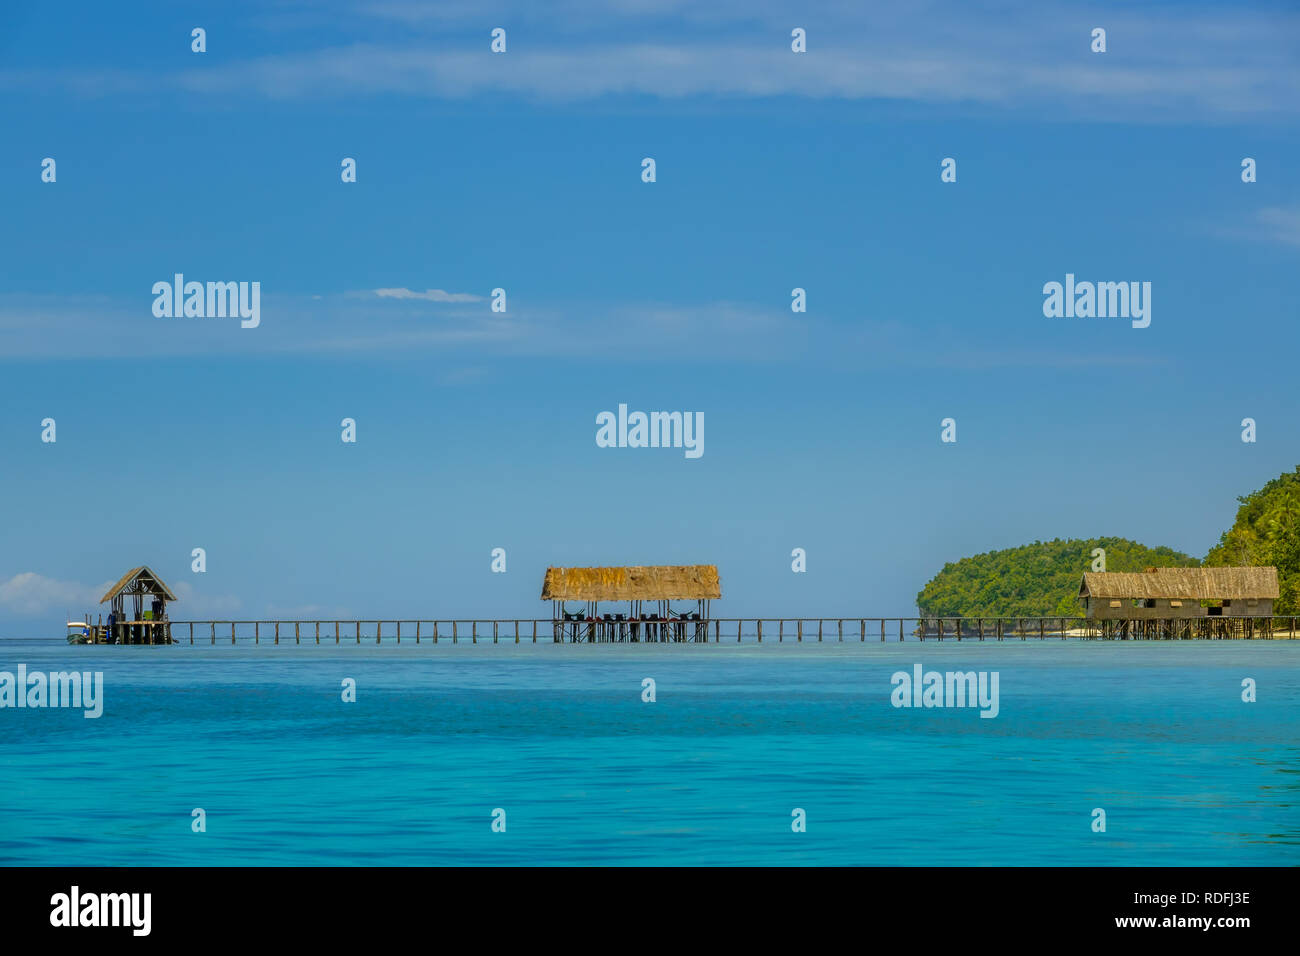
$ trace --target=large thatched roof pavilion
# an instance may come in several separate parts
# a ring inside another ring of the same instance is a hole
[[[703,633],[703,623],[707,621],[710,601],[721,597],[718,569],[715,565],[641,566],[572,568],[550,567],[545,573],[541,599],[553,601],[553,616],[557,638],[564,634],[567,621],[573,639],[656,639],[666,635],[684,636],[686,626],[678,624],[671,628],[662,624],[641,622],[697,622],[696,633]],[[599,613],[600,602],[628,602],[628,613],[606,613],[602,618]],[[586,606],[582,612],[570,613],[565,606],[566,602],[583,602]],[[686,612],[671,606],[679,602],[695,602],[695,612]],[[652,614],[643,613],[643,602],[654,602],[657,610]]]
[[[100,603],[110,602],[110,615],[113,623],[106,633],[107,643],[171,643],[167,619],[166,604],[179,600],[168,586],[147,566],[139,566],[129,571],[105,592]],[[127,596],[132,598],[132,606],[129,613],[125,606]],[[149,609],[145,608],[145,597],[151,598]]]
[[[1234,617],[1266,617],[1272,615],[1272,602],[1280,596],[1276,567],[1225,567],[1191,568],[1163,567],[1149,568],[1142,572],[1090,572],[1083,575],[1078,596],[1084,601],[1087,617],[1097,619],[1177,618],[1211,616]],[[1211,603],[1210,607],[1201,607],[1201,601]]]

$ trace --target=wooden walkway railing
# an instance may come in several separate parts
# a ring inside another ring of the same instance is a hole
[[[975,618],[930,617],[918,618],[731,618],[644,620],[459,619],[385,620],[218,620],[169,622],[173,641],[180,643],[270,643],[321,644],[403,642],[468,642],[647,643],[839,642],[856,641],[1057,639],[1148,640],[1210,639],[1271,639],[1300,637],[1297,615],[1247,618],[1212,617],[1110,621],[1062,617]]]

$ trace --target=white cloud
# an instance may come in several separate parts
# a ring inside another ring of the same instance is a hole
[[[178,599],[176,607],[169,608],[168,616],[174,619],[189,620],[217,617],[235,612],[242,606],[239,597],[227,595],[205,595],[199,592],[188,582],[182,580],[171,586]]]
[[[1239,217],[1235,222],[1224,223],[1217,221],[1199,226],[1205,233],[1227,239],[1275,243],[1300,247],[1300,206],[1274,206],[1257,209],[1252,215]]]
[[[350,609],[342,607],[317,604],[308,604],[281,606],[273,604],[267,606],[265,614],[268,618],[274,620],[319,620],[323,621],[332,620],[356,620]],[[304,631],[303,638],[307,636]]]
[[[76,616],[99,604],[100,599],[113,582],[109,581],[96,586],[92,586],[49,578],[33,572],[22,572],[0,584],[0,606],[20,614],[33,616],[57,610]]]
[[[376,306],[372,292],[327,296],[263,297],[263,321],[255,334],[232,323],[155,319],[148,310],[79,297],[41,300],[32,314],[18,304],[31,298],[0,296],[0,353],[15,357],[65,358],[155,355],[349,355],[406,356],[417,353],[434,354],[442,365],[432,380],[448,387],[481,379],[497,360],[543,357],[643,360],[655,361],[668,354],[686,361],[795,362],[815,356],[819,362],[852,364],[862,353],[902,364],[928,367],[938,364],[1014,365],[1021,361],[1049,366],[1122,365],[1134,360],[1117,354],[1087,354],[1071,348],[1023,356],[1008,350],[983,352],[984,340],[945,330],[940,348],[934,340],[933,317],[924,313],[889,317],[871,314],[792,317],[787,302],[606,303],[511,304],[509,314],[493,313],[482,305],[450,304],[431,319],[422,299]],[[137,327],[151,334],[129,335]],[[1042,300],[1032,300],[1034,314]]]
[[[403,300],[421,300],[444,303],[462,303],[483,301],[483,297],[467,293],[450,293],[440,289],[430,289],[420,292],[405,288],[385,288],[372,290],[373,294],[381,298],[387,298]]]
[[[1256,215],[1256,222],[1260,230],[1260,238],[1292,245],[1300,245],[1300,206],[1287,208],[1283,207],[1272,207],[1261,209]]]
[[[789,48],[791,13],[786,5],[730,0],[707,4],[629,0],[611,4],[580,0],[541,5],[496,2],[490,15],[479,3],[418,4],[393,0],[379,4],[348,5],[336,12],[348,44],[295,43],[293,51],[226,61],[154,76],[114,65],[0,72],[0,88],[62,87],[80,95],[135,95],[168,88],[216,96],[251,95],[282,99],[390,94],[441,100],[500,93],[562,102],[629,93],[665,99],[699,96],[891,100],[1029,110],[1043,116],[1157,122],[1288,116],[1300,113],[1300,73],[1294,66],[1300,18],[1292,11],[1247,8],[1099,6],[1086,14],[1059,2],[1010,3],[976,12],[962,1],[900,5],[809,2],[794,19],[808,30],[808,53],[794,55]],[[487,17],[517,26],[504,56],[487,53]],[[277,35],[321,36],[310,17],[296,28],[291,14],[273,27]],[[1090,30],[1103,20],[1108,32],[1108,53],[1090,53]]]
[[[98,608],[102,597],[114,582],[110,581],[95,585],[52,579],[34,572],[22,572],[0,584],[0,606],[19,615],[35,616],[53,613],[67,613],[78,619],[84,613]],[[232,613],[240,608],[242,602],[235,596],[200,594],[189,582],[180,581],[172,589],[183,604],[183,613],[178,617],[191,619]],[[170,616],[177,617],[174,611],[169,611]]]
[[[489,94],[518,95],[556,101],[581,101],[609,95],[632,94],[674,100],[697,95],[752,98],[789,96],[812,99],[890,100],[1048,110],[1055,116],[1162,119],[1296,112],[1300,88],[1292,65],[1273,62],[1220,63],[1153,54],[1147,58],[1086,60],[1054,48],[1010,48],[1003,42],[952,43],[935,37],[935,45],[901,36],[887,48],[873,36],[857,47],[832,34],[814,51],[796,58],[780,41],[615,42],[597,46],[572,45],[512,52],[507,69],[478,52],[372,44],[362,44],[254,59],[211,70],[188,70],[169,82],[191,92],[217,95],[250,93],[275,98],[390,94],[450,99]]]

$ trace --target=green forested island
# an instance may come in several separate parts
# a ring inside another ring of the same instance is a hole
[[[1239,498],[1240,505],[1233,526],[1221,536],[1219,543],[1209,551],[1204,562],[1206,566],[1274,566],[1278,569],[1279,598],[1274,604],[1275,614],[1300,614],[1300,465],[1294,472],[1282,474],[1257,491]]]
[[[1274,566],[1278,568],[1280,597],[1274,606],[1274,614],[1300,613],[1300,466],[1292,473],[1286,473],[1243,498],[1234,523],[1202,561],[1167,547],[1149,547],[1121,537],[1040,541],[1018,547],[985,553],[946,564],[916,597],[922,616],[1003,617],[1078,616],[1082,609],[1076,597],[1082,573],[1092,568],[1094,548],[1105,548],[1106,571],[1141,571],[1150,566]]]
[[[1001,617],[1078,616],[1082,608],[1076,596],[1083,573],[1092,567],[1094,548],[1105,548],[1106,571],[1141,571],[1150,566],[1199,566],[1198,559],[1165,547],[1150,548],[1124,538],[1104,537],[1092,539],[1056,539],[983,554],[946,564],[917,596],[917,605],[923,616]]]

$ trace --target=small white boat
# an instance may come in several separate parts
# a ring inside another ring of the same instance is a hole
[[[88,622],[82,621],[67,621],[67,642],[70,644],[87,644],[92,643],[92,635],[91,626]]]

